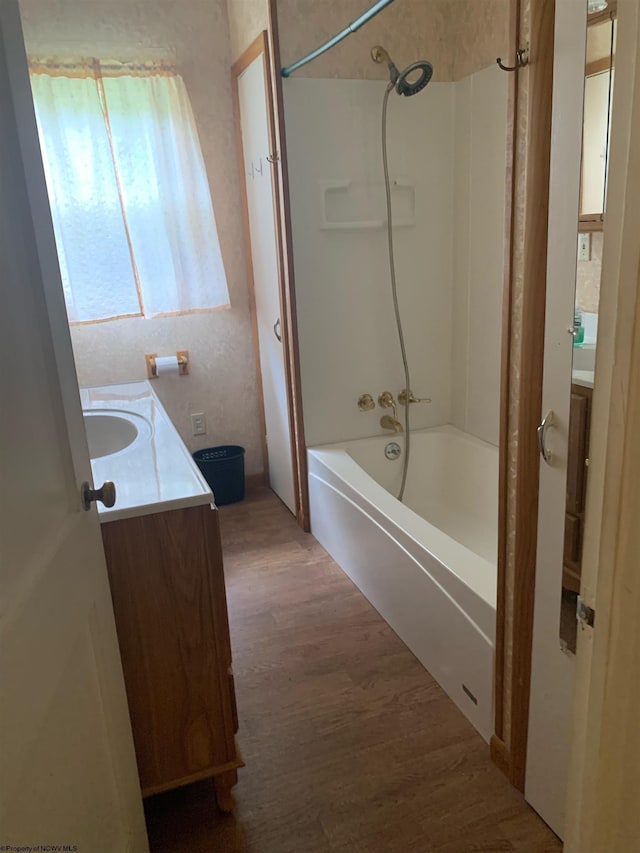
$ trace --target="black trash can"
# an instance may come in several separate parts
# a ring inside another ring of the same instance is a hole
[[[216,506],[225,505],[243,500],[245,494],[244,461],[245,450],[242,446],[226,445],[196,451],[193,455],[194,460],[213,492]]]

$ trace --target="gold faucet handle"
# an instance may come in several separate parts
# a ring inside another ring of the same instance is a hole
[[[384,391],[379,395],[378,400],[379,405],[383,408],[391,408],[393,412],[394,419],[397,419],[397,407],[396,402],[392,394],[388,391]]]
[[[400,393],[398,397],[398,402],[401,404],[406,406],[409,403],[430,403],[432,402],[431,398],[416,398],[412,391],[407,389],[403,389]]]
[[[360,411],[369,411],[375,408],[375,402],[373,398],[370,394],[366,393],[360,396],[357,402],[358,407]]]

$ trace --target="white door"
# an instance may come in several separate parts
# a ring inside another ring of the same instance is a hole
[[[296,513],[292,450],[283,348],[281,342],[282,330],[273,187],[271,165],[267,158],[271,155],[267,112],[264,55],[260,54],[237,78],[249,225],[260,360],[264,402],[270,486],[292,512]]]
[[[81,509],[80,484],[92,479],[32,105],[17,3],[3,0],[0,4],[0,282],[2,297],[0,317],[1,410],[0,419],[0,749],[0,843],[26,849],[40,845],[62,845],[89,853],[142,853],[148,849],[129,718],[97,513]]]
[[[553,454],[550,465],[540,459],[540,478],[536,578],[530,703],[525,798],[559,836],[563,837],[565,800],[571,735],[571,724],[575,663],[574,655],[562,650],[559,637],[566,494],[568,431],[572,373],[573,339],[569,332],[573,324],[577,256],[577,229],[580,179],[586,34],[586,3],[556,3],[556,14],[549,212],[549,231],[542,414],[553,411],[553,424],[548,430],[546,443]]]

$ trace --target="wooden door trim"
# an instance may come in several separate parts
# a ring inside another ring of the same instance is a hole
[[[276,67],[267,31],[263,31],[232,66],[231,72],[237,147],[242,192],[243,228],[246,252],[257,377],[264,464],[264,480],[268,483],[268,453],[261,364],[260,360],[254,275],[251,251],[251,243],[240,113],[238,78],[258,57],[263,56],[268,126],[271,155],[274,159],[272,165],[274,218],[276,235],[279,291],[282,321],[282,336],[295,498],[298,523],[307,531],[309,526],[307,470],[302,407],[297,329],[293,288],[293,263],[290,249],[290,225],[287,231],[288,189],[286,182],[286,155],[281,118],[282,110],[278,108]]]
[[[495,704],[494,734],[490,744],[492,760],[505,772],[507,756],[503,738],[504,726],[504,710],[502,698],[504,693],[504,667],[498,664],[504,660],[505,646],[505,603],[506,581],[505,572],[507,548],[507,487],[506,474],[509,462],[508,434],[509,396],[509,382],[511,366],[511,346],[513,301],[512,282],[514,267],[514,232],[515,224],[514,209],[516,190],[515,158],[517,138],[518,94],[518,73],[509,74],[507,123],[508,131],[505,202],[505,258],[502,315],[502,332],[500,382],[499,488],[498,507],[498,540],[496,625],[494,686]],[[518,45],[521,19],[521,0],[512,0],[510,7],[510,24],[509,55],[514,55]]]
[[[496,729],[492,744],[492,755],[518,789],[524,790],[527,748],[536,561],[539,461],[536,433],[541,414],[545,312],[554,38],[555,0],[530,0],[530,29],[531,59],[527,68],[516,72],[527,75],[528,89],[526,136],[516,127],[514,171],[526,169],[522,217],[522,270],[511,269],[505,302],[502,378],[499,480],[499,532],[495,693]],[[513,541],[514,567],[511,584],[508,575],[508,547],[510,537]],[[511,377],[513,353],[520,352],[518,375]],[[509,448],[510,434],[515,428],[517,439],[513,458]],[[516,278],[520,275],[519,304],[516,308]],[[514,402],[518,406],[514,424],[509,414]],[[514,320],[516,313],[520,321],[518,340]],[[509,517],[510,494],[513,502],[513,516]],[[511,624],[507,625],[507,610],[511,616]],[[515,477],[509,469],[515,462]]]
[[[292,428],[296,469],[298,473],[297,487],[298,523],[305,531],[310,532],[308,470],[304,424],[295,284],[287,151],[278,26],[277,0],[269,0],[269,20],[271,75],[270,76],[273,94],[275,143],[279,156],[278,180],[280,217],[278,222],[280,230],[279,241],[283,274],[283,301],[287,347],[287,361],[290,379]]]
[[[241,125],[238,80],[239,75],[260,55],[264,48],[262,37],[260,35],[232,66],[231,72],[232,80],[232,91],[236,144],[242,202],[242,221],[249,296],[249,301],[254,349],[258,398],[258,411],[262,449],[263,469],[260,479],[263,484],[268,484],[268,449],[266,439],[266,426],[263,383],[260,357],[255,292],[255,283],[251,248],[250,225],[247,198],[247,190]]]

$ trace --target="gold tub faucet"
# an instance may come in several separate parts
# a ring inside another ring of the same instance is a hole
[[[402,424],[395,418],[389,415],[383,415],[380,420],[380,424],[384,429],[388,429],[392,430],[397,433],[403,431]]]

